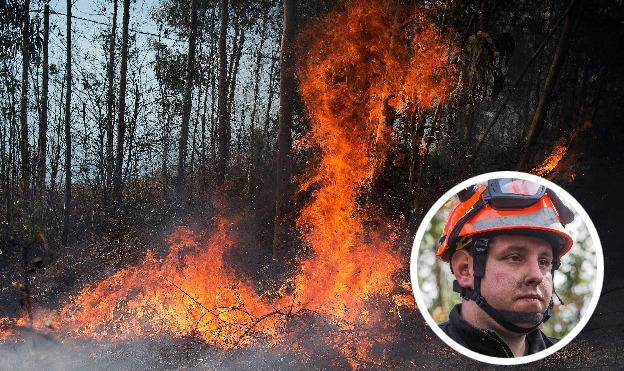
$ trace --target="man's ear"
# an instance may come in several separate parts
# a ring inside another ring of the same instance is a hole
[[[455,277],[461,287],[466,288],[474,288],[473,265],[473,259],[469,252],[465,250],[457,250],[452,256],[451,263]]]

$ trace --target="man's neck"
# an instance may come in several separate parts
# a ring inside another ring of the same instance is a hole
[[[477,305],[472,302],[463,301],[462,306],[461,315],[462,319],[476,327],[495,331],[508,346],[513,353],[515,357],[525,356],[527,350],[526,335],[512,332],[507,330],[498,324],[492,319],[488,317],[484,318],[482,310]]]
[[[526,335],[522,334],[509,334],[508,331],[502,331],[499,329],[492,329],[498,334],[509,347],[513,353],[515,357],[520,357],[525,355],[527,350]]]

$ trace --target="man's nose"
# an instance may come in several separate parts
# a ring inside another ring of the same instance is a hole
[[[544,273],[542,270],[538,261],[532,261],[527,263],[525,267],[526,271],[525,281],[527,285],[538,285],[543,281],[544,277]]]

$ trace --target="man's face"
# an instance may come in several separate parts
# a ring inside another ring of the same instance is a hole
[[[553,284],[551,271],[553,259],[553,252],[551,246],[546,240],[537,237],[518,235],[501,235],[493,238],[489,243],[486,265],[486,269],[481,285],[481,293],[491,306],[502,312],[509,321],[521,326],[532,326],[541,323],[542,316],[550,302]]]

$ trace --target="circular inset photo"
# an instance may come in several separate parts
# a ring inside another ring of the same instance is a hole
[[[581,205],[564,189],[549,181],[530,174],[509,171],[483,174],[460,183],[441,197],[426,214],[416,234],[411,256],[411,281],[418,307],[428,324],[445,343],[464,355],[483,362],[505,365],[528,363],[550,355],[567,345],[585,326],[597,305],[603,281],[604,269],[603,253],[596,229]]]

